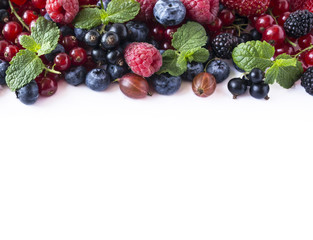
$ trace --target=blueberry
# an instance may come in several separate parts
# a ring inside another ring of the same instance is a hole
[[[65,25],[61,27],[60,26],[60,31],[63,37],[66,36],[73,36],[75,35],[74,30],[70,27],[66,25]]]
[[[252,40],[261,40],[262,38],[262,34],[258,31],[255,29],[251,29],[250,32],[250,34],[252,38]]]
[[[121,61],[123,61],[123,55],[120,51],[116,50],[115,50],[108,52],[106,56],[107,61],[112,64],[116,64],[120,65],[122,64],[117,64]]]
[[[57,54],[62,53],[66,52],[65,51],[64,47],[60,44],[57,44],[56,48],[50,53],[45,55],[45,58],[50,62],[52,62]]]
[[[29,105],[34,104],[37,100],[39,96],[39,91],[37,83],[34,80],[32,81],[23,87],[17,90],[16,93],[17,98],[23,103],[27,105]]]
[[[103,6],[104,8],[102,9],[106,10],[107,8],[107,6],[111,0],[102,0],[103,1]],[[99,1],[98,2],[97,4],[100,8],[101,6],[101,0]]]
[[[0,23],[5,23],[9,21],[9,15],[8,11],[4,9],[0,9]]]
[[[89,31],[87,30],[78,28],[74,28],[74,32],[75,36],[79,41],[83,41],[86,33]]]
[[[121,40],[123,40],[127,39],[128,35],[128,33],[127,29],[125,25],[121,23],[114,23],[109,29],[109,31],[114,32],[118,35]]]
[[[124,49],[131,43],[133,42],[126,41],[122,43],[123,44],[119,46],[122,46],[120,47]]]
[[[258,68],[253,68],[255,69],[252,69],[248,76],[248,79],[252,81],[252,83],[259,83],[263,82],[264,76],[265,74],[263,70],[262,72],[262,70]]]
[[[95,47],[99,45],[100,39],[100,33],[98,31],[94,30],[91,30],[89,31],[85,34],[84,39],[85,44],[91,47]]]
[[[166,50],[159,50],[160,54],[162,55],[165,51]]]
[[[9,9],[9,5],[8,0],[0,0],[0,9]]]
[[[109,87],[111,80],[110,75],[103,69],[98,68],[91,70],[86,76],[86,85],[91,89],[95,91],[103,91],[107,89]]]
[[[187,64],[187,71],[182,75],[182,79],[185,80],[189,81],[193,81],[194,77],[200,73],[204,71],[204,67],[202,63],[192,62]]]
[[[105,49],[112,49],[118,46],[120,42],[120,39],[118,35],[114,32],[109,31],[105,33],[104,33],[101,38],[101,46]]]
[[[45,19],[49,21],[53,22],[53,21],[47,12],[44,16]]]
[[[145,42],[147,38],[149,33],[149,29],[147,25],[145,23],[141,22],[133,21],[131,21],[127,23],[126,26],[128,30],[129,38],[131,41],[140,42]]]
[[[233,60],[232,61],[233,65],[235,69],[239,72],[244,72],[246,71],[242,69],[237,66]]]
[[[106,50],[104,50],[101,48],[94,48],[93,50],[92,48],[91,55],[92,57],[95,62],[99,62],[104,63],[106,62],[106,55],[107,55],[105,51]]]
[[[108,66],[108,71],[110,75],[112,80],[114,80],[120,78],[128,72],[128,70],[126,66],[123,66],[113,65],[112,64]]]
[[[86,68],[82,66],[77,66],[79,67],[74,67],[69,70],[69,71],[65,73],[65,81],[71,85],[76,86],[84,82],[86,77],[86,72],[87,74]]]
[[[225,61],[221,60],[214,60],[207,66],[206,71],[207,72],[211,74],[215,77],[217,83],[221,83],[222,82],[226,79],[227,79],[230,73],[230,68],[228,64]]]
[[[186,13],[186,9],[183,3],[179,0],[158,0],[155,5],[153,11],[155,19],[161,24],[167,26],[174,26],[178,25],[185,19]]]
[[[169,95],[173,94],[178,91],[181,85],[182,81],[182,80],[180,76],[171,76],[170,74],[167,73],[158,75],[157,74],[153,75],[150,79],[154,88],[155,91],[160,94],[165,95]]]
[[[5,61],[1,60],[0,61],[0,85],[6,85],[5,76],[6,78],[6,71],[9,66],[9,63]]]

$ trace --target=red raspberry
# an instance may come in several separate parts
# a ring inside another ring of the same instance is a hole
[[[142,43],[135,42],[128,45],[125,50],[125,55],[124,53],[125,60],[128,65],[135,74],[145,77],[149,77],[159,70],[161,68],[162,64],[162,57],[160,53],[153,45],[146,43],[140,42]]]
[[[141,7],[141,9],[138,15],[136,16],[136,20],[143,21],[149,21],[154,19],[153,10],[155,3],[156,5],[157,0],[135,0],[140,3]]]
[[[208,24],[212,23],[215,19],[218,13],[219,9],[219,0],[181,0],[181,1],[184,5],[186,7],[187,13],[187,17],[202,24]]]
[[[78,0],[47,0],[46,4],[46,8],[47,12],[51,18],[54,22],[66,24],[71,23],[77,14],[79,10],[79,4]]]
[[[245,16],[256,15],[260,15],[265,12],[268,8],[270,3],[270,0],[221,0],[221,3],[225,6],[231,10],[233,10],[237,11],[239,15]]]
[[[313,12],[313,0],[294,0],[290,1],[291,10],[294,11],[298,10],[302,10],[306,9],[312,12]]]

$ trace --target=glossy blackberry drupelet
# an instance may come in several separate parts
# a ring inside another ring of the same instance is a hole
[[[110,74],[111,78],[112,82],[113,81],[117,79],[122,77],[122,76],[128,72],[128,70],[126,66],[124,65],[125,66],[112,65],[111,63],[108,67],[108,73]]]
[[[5,61],[1,60],[0,61],[0,85],[6,85],[5,76],[6,78],[6,71],[9,66],[9,63]]]
[[[224,59],[230,59],[232,56],[232,52],[234,48],[238,45],[238,39],[237,37],[232,35],[232,34],[227,33],[223,33],[218,35],[213,39],[212,44],[212,48],[214,52],[216,57]]]
[[[186,9],[183,3],[179,0],[158,0],[155,5],[153,11],[155,19],[161,24],[167,26],[174,26],[178,25],[185,19],[186,13]]]
[[[211,74],[215,77],[217,83],[221,83],[222,82],[229,77],[230,72],[230,68],[228,64],[225,61],[221,60],[214,60],[207,66],[206,71],[207,72]]]
[[[85,83],[91,90],[98,91],[102,91],[106,90],[109,86],[111,81],[111,77],[110,76],[105,69],[96,68],[87,73]]]
[[[294,38],[299,38],[308,34],[313,28],[313,13],[307,10],[299,10],[290,14],[284,24],[284,28],[287,35]]]
[[[74,67],[69,70],[69,71],[65,73],[65,81],[71,85],[76,86],[83,83],[85,80],[87,72],[85,67],[81,66],[77,66],[79,67]]]
[[[156,92],[162,95],[171,95],[178,91],[181,85],[182,81],[181,77],[179,76],[171,76],[170,74],[166,73],[158,75],[159,74],[155,74],[150,78],[153,87]]]
[[[61,44],[57,44],[56,48],[50,53],[45,55],[45,58],[50,62],[52,62],[57,54],[62,53],[66,52],[65,51],[65,49]]]
[[[32,81],[23,87],[17,90],[16,93],[17,98],[23,103],[27,105],[29,105],[34,104],[37,100],[39,96],[39,89],[37,84],[34,80]]]
[[[309,67],[311,68],[308,68],[306,72],[301,76],[300,81],[301,79],[301,84],[304,88],[307,93],[313,96],[313,67]]]
[[[129,40],[136,42],[145,42],[147,39],[149,33],[149,29],[147,25],[145,23],[136,21],[131,21],[126,24],[126,25],[128,32]]]
[[[187,64],[187,71],[181,76],[183,80],[192,81],[193,81],[194,77],[200,73],[204,71],[204,67],[202,63],[192,62]]]

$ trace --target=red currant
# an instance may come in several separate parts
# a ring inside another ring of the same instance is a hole
[[[78,47],[74,48],[70,51],[70,56],[72,59],[72,64],[76,66],[82,65],[86,62],[87,58],[87,54],[85,50],[85,49]]]
[[[89,71],[95,68],[96,68],[96,64],[93,59],[92,56],[88,55],[87,57],[87,61],[85,62],[84,67]]]
[[[76,47],[78,47],[78,41],[75,36],[66,36],[62,38],[61,43],[64,47],[67,52]]]
[[[248,17],[250,21],[250,25],[253,27],[255,27],[256,21],[262,16],[264,16],[264,14],[260,16],[259,15],[255,16],[254,14],[254,16],[250,16]]]
[[[312,34],[308,34],[308,35],[301,37],[298,39],[298,44],[301,49],[304,49],[308,48],[312,43],[313,45],[313,36]]]
[[[272,11],[275,16],[278,16],[288,11],[289,11],[289,2],[286,0],[276,0],[278,1],[273,1],[275,2],[275,6],[274,6]]]
[[[280,26],[284,26],[285,21],[286,21],[290,14],[290,12],[286,12],[282,14],[277,18],[277,21]]]
[[[167,40],[171,42],[172,38],[173,38],[174,32],[175,34],[178,28],[176,27],[169,27],[165,30],[164,34],[164,38]]]
[[[68,70],[71,66],[71,60],[69,56],[65,53],[59,53],[59,55],[58,53],[54,59],[55,69],[58,71],[63,71]]]
[[[40,15],[43,16],[47,13],[45,8],[41,8],[43,9],[40,9]]]
[[[10,45],[6,47],[4,51],[4,59],[8,62],[10,62],[14,56],[18,53],[19,49],[17,46],[13,45]]]
[[[33,5],[31,1],[26,1],[26,3],[21,6],[18,10],[17,12],[19,16],[23,16],[21,15],[27,10],[37,11],[36,10],[36,9]]]
[[[305,54],[304,59],[305,63],[308,65],[313,65],[313,50],[311,50]]]
[[[285,44],[275,49],[275,53],[274,57],[275,59],[278,55],[285,54],[283,53],[290,55],[294,55],[295,53],[295,51],[293,47],[288,44]]]
[[[28,0],[11,0],[12,2],[20,6],[21,6]]]
[[[165,29],[162,27],[164,26],[158,25],[154,26],[152,28],[151,34],[154,39],[158,41],[159,41],[163,40],[164,36],[163,34],[164,34]]]
[[[25,24],[29,25],[31,22],[32,21],[37,19],[38,17],[38,13],[34,11],[28,10],[27,10],[23,13],[22,18],[25,23]]]
[[[266,15],[259,17],[255,24],[255,28],[261,33],[263,33],[265,30],[266,29],[274,25],[275,21],[273,17],[269,15]]]
[[[222,28],[222,23],[221,19],[217,17],[214,22],[211,22],[213,23],[207,25],[208,30],[214,32],[219,32]]]
[[[31,0],[32,3],[34,7],[39,8],[37,9],[41,9],[45,8],[46,2],[46,0]]]
[[[35,26],[37,19],[34,20],[33,19],[29,25],[30,30],[30,32],[32,28],[35,27]]]
[[[6,40],[13,42],[18,35],[22,32],[22,27],[19,23],[11,21],[5,24],[3,29],[2,32],[3,35]]]
[[[227,26],[231,25],[231,23],[232,25],[235,19],[235,16],[232,11],[228,10],[229,9],[225,9],[221,11],[218,16],[222,22],[222,25]]]
[[[58,86],[58,84],[56,80],[47,76],[45,77],[37,77],[35,80],[37,83],[39,91],[39,94],[42,96],[48,97],[53,95],[57,90]]]
[[[19,48],[23,48],[21,44],[20,43],[20,38],[25,35],[28,35],[29,37],[30,33],[28,32],[21,32],[17,37],[14,42]]]
[[[166,41],[162,43],[164,44],[161,45],[161,49],[166,50],[170,49],[174,49],[171,44],[172,43]]]
[[[282,45],[284,43],[286,36],[284,29],[281,26],[277,25],[273,25],[265,30],[262,35],[262,40],[267,42],[271,44],[273,46],[278,47]]]
[[[1,40],[0,43],[0,58],[3,59],[4,59],[4,52],[6,47],[9,46],[9,42],[8,42],[5,40]]]

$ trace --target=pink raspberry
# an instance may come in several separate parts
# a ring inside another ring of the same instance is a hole
[[[186,7],[187,13],[187,17],[202,24],[209,24],[214,21],[218,13],[219,9],[219,0],[181,0],[181,1],[184,5]]]
[[[54,22],[60,23],[67,24],[71,23],[79,11],[79,4],[78,0],[47,0],[46,3],[46,10],[50,17]]]
[[[149,21],[153,19],[154,18],[153,11],[154,5],[156,4],[157,0],[135,0],[140,3],[141,7],[141,9],[139,13],[136,17],[136,20],[143,21]]]
[[[159,70],[161,68],[162,64],[162,57],[159,51],[152,45],[147,43],[141,42],[136,42],[129,44],[126,48],[124,53],[124,57],[128,65],[135,74],[145,77],[149,77]]]

